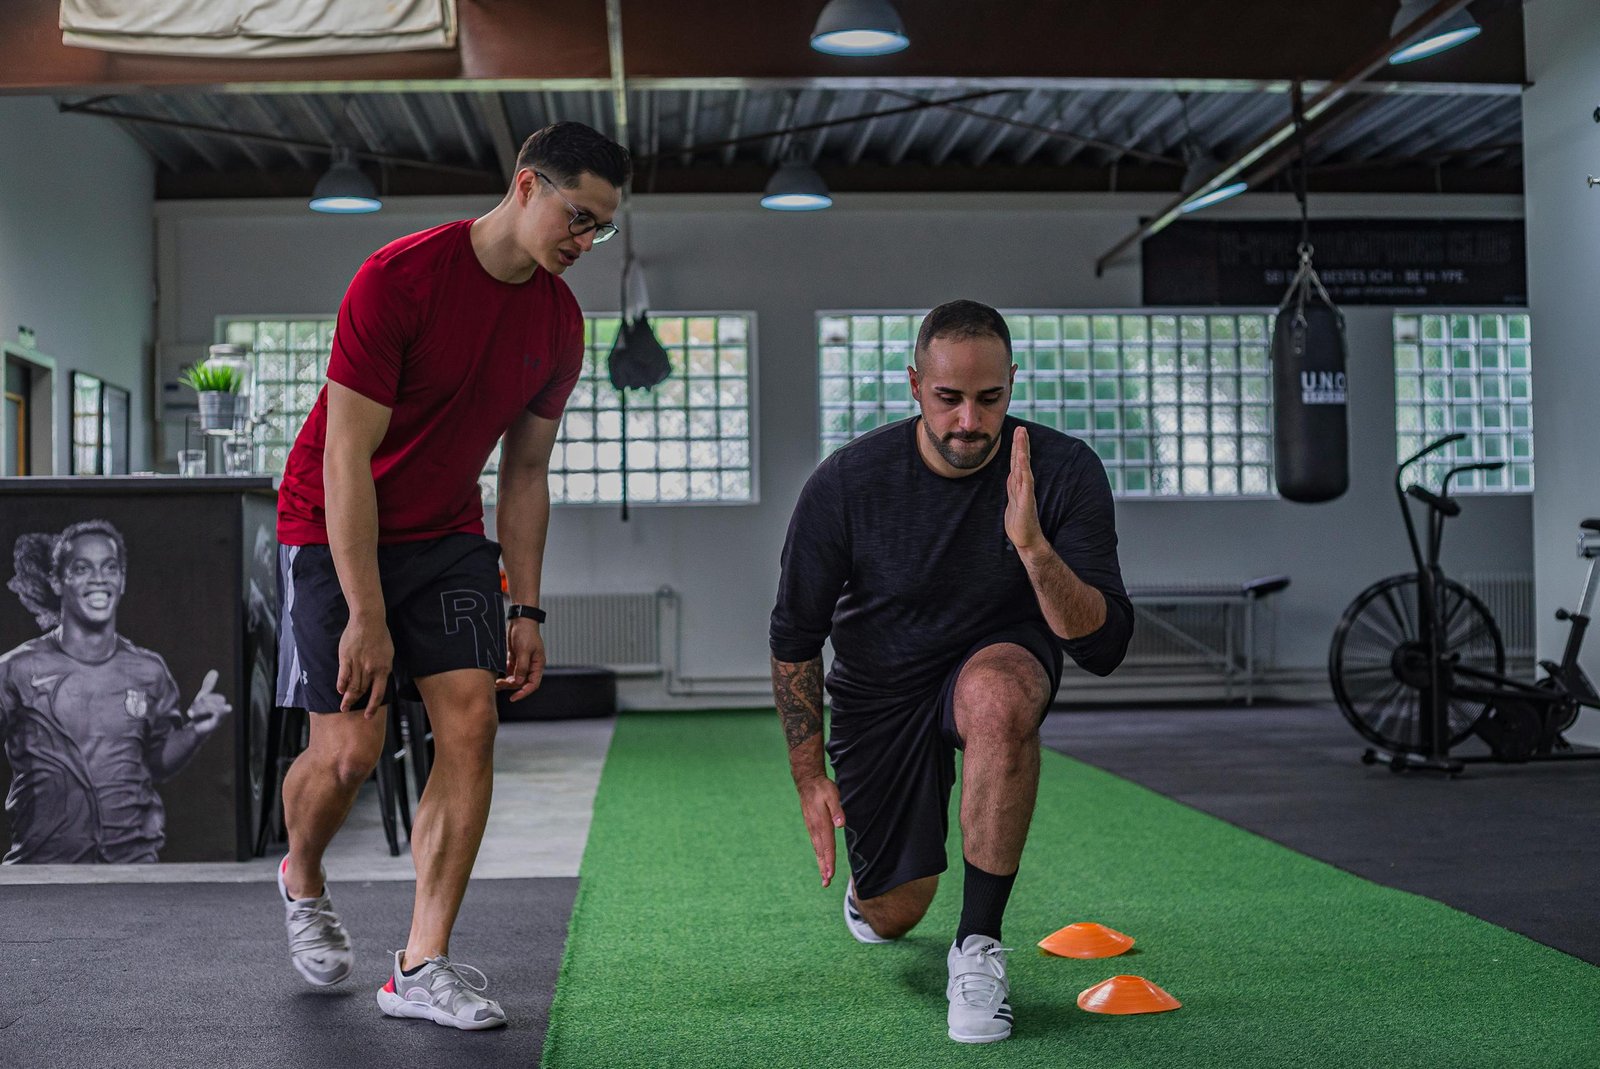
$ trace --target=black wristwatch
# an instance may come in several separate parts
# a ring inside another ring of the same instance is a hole
[[[539,607],[516,604],[512,604],[508,611],[508,619],[528,618],[542,624],[547,618],[546,612]]]

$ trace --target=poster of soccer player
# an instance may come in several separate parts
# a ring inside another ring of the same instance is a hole
[[[242,695],[239,524],[174,523],[172,512],[130,497],[110,500],[82,519],[62,516],[60,507],[30,508],[24,523],[12,508],[0,509],[0,552],[9,547],[12,566],[0,607],[0,776],[6,794],[0,836],[4,864],[230,860],[238,850],[236,747],[241,739],[232,703]]]

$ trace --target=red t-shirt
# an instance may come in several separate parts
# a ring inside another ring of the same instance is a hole
[[[525,283],[509,284],[490,276],[477,258],[469,239],[472,220],[461,220],[401,238],[372,254],[355,274],[339,310],[326,377],[393,410],[388,431],[371,459],[377,498],[380,543],[416,541],[458,532],[483,533],[482,504],[478,480],[494,445],[525,409],[544,419],[558,419],[583,365],[582,315],[567,285],[540,267]],[[328,395],[324,387],[290,451],[278,497],[278,539],[286,545],[327,544],[323,467]]]

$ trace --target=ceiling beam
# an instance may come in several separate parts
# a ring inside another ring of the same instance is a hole
[[[742,88],[736,91],[731,107],[731,115],[728,127],[729,140],[722,150],[722,164],[726,166],[732,164],[736,154],[743,127],[747,95],[747,91]]]
[[[902,129],[887,153],[886,162],[891,166],[897,166],[905,157],[929,115],[929,111],[926,107],[916,111],[905,122]],[[910,99],[917,99],[896,92],[894,95]]]
[[[271,100],[255,94],[243,96],[245,102],[264,122],[268,129],[280,129],[285,125],[286,119]],[[284,146],[300,167],[309,167],[313,164],[310,155],[304,150],[294,146]]]
[[[615,125],[614,140],[624,146],[629,144],[629,124],[621,0],[606,0],[609,87],[612,99],[612,118]]]
[[[1096,262],[1096,276],[1102,275],[1107,265],[1145,238],[1158,233],[1176,219],[1187,202],[1215,191],[1256,165],[1295,134],[1298,122],[1292,117],[1275,125],[1223,166],[1196,189],[1175,198],[1155,216],[1142,224],[1099,257]],[[1342,76],[1317,93],[1305,104],[1302,117],[1304,123],[1314,122],[1347,96],[1351,89],[1385,67],[1389,57],[1401,48],[1420,39],[1443,21],[1466,7],[1470,0],[1439,0],[1408,28],[1368,53]]]
[[[318,98],[307,95],[296,95],[289,98],[309,120],[330,147],[339,141],[335,125],[322,106]]]
[[[184,100],[190,106],[194,107],[197,113],[208,119],[219,128],[229,128],[229,118],[223,114],[214,97],[203,95],[185,95]],[[267,169],[269,165],[266,157],[250,139],[238,139],[235,144],[256,168]]]
[[[697,130],[701,91],[691,90],[688,94],[684,114],[680,162],[682,166],[689,166],[693,161],[695,139]]]
[[[1321,0],[1316,4],[1227,0],[1149,0],[1118,4],[1068,4],[1055,0],[1009,0],[988,4],[917,3],[918,45],[914,51],[874,67],[922,79],[925,84],[900,88],[950,91],[952,70],[973,77],[1016,78],[1020,89],[1053,81],[1184,81],[1194,89],[1220,81],[1327,78],[1336,73],[1337,56],[1354,54],[1381,33],[1394,9],[1393,0]],[[243,71],[257,85],[335,86],[352,92],[469,82],[473,91],[609,87],[606,20],[601,3],[558,5],[498,0],[460,2],[457,48],[291,59],[136,55],[65,46],[59,28],[60,0],[8,0],[0,6],[0,88],[35,92],[220,86],[238,82]],[[712,89],[734,88],[718,80],[807,81],[834,77],[841,64],[802,46],[818,5],[761,5],[759,33],[751,33],[750,19],[728,19],[723,2],[626,0],[631,36],[627,67],[630,73]],[[1434,66],[1434,76],[1464,82],[1520,83],[1526,79],[1520,11],[1513,3],[1479,0],[1482,41]],[[1399,73],[1401,81],[1429,75],[1429,71]]]
[[[828,137],[828,132],[833,128],[831,124],[837,119],[839,110],[842,104],[842,96],[838,94],[829,94],[827,100],[826,107],[818,122],[818,135],[811,140],[808,152],[808,162],[814,167],[820,157]]]
[[[991,123],[992,129],[979,143],[968,159],[969,166],[980,167],[985,164],[1004,141],[1015,132],[1015,128],[1006,123]],[[1025,119],[1034,105],[1039,94],[1037,90],[1028,90],[1017,103],[1012,118]]]
[[[502,93],[476,93],[472,99],[480,119],[489,133],[498,161],[502,179],[509,185],[515,174],[518,147],[512,131]]]
[[[173,173],[180,173],[182,169],[168,148],[160,143],[157,139],[150,137],[137,122],[117,122],[118,126],[149,153],[160,166]]]
[[[792,125],[800,94],[804,90],[796,90],[787,94],[780,108],[778,121],[765,151],[765,163],[769,168],[776,165],[782,150],[797,131]]]
[[[845,162],[852,167],[858,164],[864,153],[873,132],[879,121],[878,117],[870,114],[870,110],[876,107],[879,97],[877,91],[870,91],[866,94],[865,103],[869,111],[869,117],[862,122],[845,155]]]
[[[227,170],[213,151],[200,149],[204,139],[192,135],[207,135],[241,142],[250,141],[273,145],[284,148],[295,147],[329,156],[333,149],[332,140],[327,144],[250,131],[236,130],[183,121],[99,108],[75,107],[60,104],[58,110],[171,128],[190,141],[217,170]],[[355,156],[378,163],[481,178],[481,169],[428,161],[352,147]]]
[[[428,124],[424,121],[411,101],[409,94],[403,92],[395,94],[397,106],[417,140],[418,145],[428,160],[435,161],[441,157],[436,141],[427,128]]]
[[[927,160],[932,166],[941,166],[965,135],[968,130],[982,112],[973,109],[973,111],[963,114],[955,121],[950,123],[942,138],[934,147]]]
[[[387,152],[387,139],[381,126],[371,118],[360,96],[350,94],[343,97],[344,110],[349,123],[364,140],[368,147],[378,152]]]
[[[444,102],[463,144],[469,153],[474,163],[481,168],[485,164],[484,152],[480,137],[473,128],[467,112],[462,104],[460,94],[444,94]]]
[[[192,148],[215,172],[226,172],[228,168],[212,140],[200,135],[209,131],[187,119],[187,118],[173,120],[169,123],[179,134],[182,140]],[[148,123],[148,118],[137,114],[128,114],[125,119],[129,122]],[[183,111],[174,100],[166,104],[174,114],[183,115]],[[82,113],[95,114],[97,109],[83,108]],[[118,111],[108,112],[114,117],[122,117]],[[62,109],[77,111],[81,109]]]
[[[1081,147],[1094,147],[1108,152],[1123,154],[1154,163],[1173,164],[1177,162],[1169,157],[1106,141],[999,115],[982,112],[951,101],[928,101],[928,105],[961,114],[969,115],[989,121],[1003,123],[1020,129],[1029,130],[1053,139],[1072,142]],[[892,91],[891,95],[909,99],[917,99]]]

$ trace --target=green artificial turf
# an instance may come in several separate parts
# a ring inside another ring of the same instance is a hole
[[[952,867],[924,923],[897,945],[863,946],[848,938],[839,913],[844,877],[822,891],[798,811],[775,713],[632,714],[620,718],[600,786],[543,1059],[549,1069],[645,1067],[920,1067],[953,1065],[1203,1067],[1600,1066],[1600,969],[1424,898],[1374,885],[1051,751],[1044,754],[1038,809],[1006,920],[1016,1029],[1010,1041],[977,1048],[945,1038],[944,959],[961,904],[958,830],[952,818]],[[1184,1003],[1174,1012],[1121,1018],[1090,1014],[1074,1005],[1080,990],[1123,972],[1148,977]],[[1094,920],[1136,937],[1136,948],[1117,958],[1085,961],[1043,957],[1033,944],[1058,926]]]

